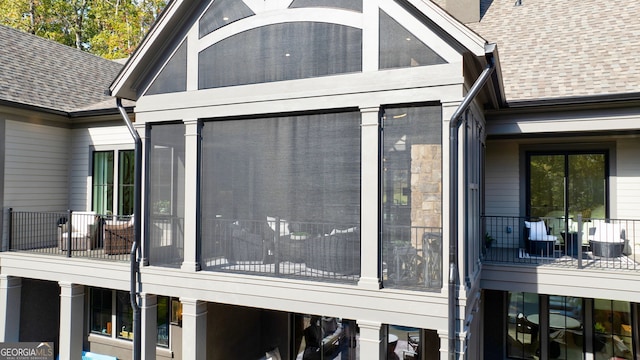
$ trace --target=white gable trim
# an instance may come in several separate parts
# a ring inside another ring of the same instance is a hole
[[[391,17],[404,19],[401,23],[428,45],[444,58],[452,63],[457,62],[454,48],[443,45],[447,43],[418,20],[412,17],[410,13],[391,0],[364,0],[363,13],[359,15],[353,11],[316,8],[283,9],[285,3],[290,4],[290,0],[268,0],[269,6],[262,0],[245,0],[255,6],[262,2],[270,10],[251,17],[251,21],[239,21],[228,29],[214,32],[219,34],[205,37],[202,41],[197,41],[198,49],[203,49],[220,40],[221,35],[235,33],[243,29],[256,28],[256,20],[268,23],[303,20],[324,21],[328,18],[331,22],[355,27],[372,29],[371,24],[364,24],[365,15],[368,21],[374,18],[374,3],[381,6]],[[179,24],[183,14],[192,6],[196,4],[193,0],[175,0],[170,2],[161,17],[151,30],[110,87],[111,93],[115,96],[138,101],[135,87],[138,80],[133,76],[140,76],[157,55],[149,53],[155,43],[165,43],[172,35],[174,29],[169,28],[169,24]],[[486,41],[428,0],[405,0],[447,33],[466,49],[480,57],[485,55],[485,46]],[[365,36],[366,46],[363,56],[373,51],[372,39]],[[373,70],[373,57],[363,65],[363,72]],[[189,40],[188,53],[193,54],[194,41]],[[287,20],[282,19],[286,9]],[[189,58],[188,64],[193,66],[193,61]],[[411,20],[407,26],[405,17]]]
[[[277,10],[285,9],[289,7],[294,0],[242,0],[255,14],[259,14],[270,11]]]

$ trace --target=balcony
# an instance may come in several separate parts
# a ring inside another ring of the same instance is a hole
[[[485,241],[483,263],[492,263],[515,264],[531,266],[548,266],[565,268],[640,271],[640,220],[577,218],[568,219],[551,217],[537,218],[498,216],[483,216],[483,225],[487,235],[494,239],[489,246]]]
[[[311,223],[303,222],[289,223],[282,219],[268,218],[263,221],[251,220],[225,220],[217,218],[205,221],[202,226],[200,259],[203,271],[225,272],[341,283],[356,283],[360,278],[361,254],[361,238],[358,224],[336,223]],[[133,220],[129,217],[115,217],[86,212],[31,212],[10,210],[8,251],[34,253],[65,257],[77,257],[101,260],[128,262],[133,238]],[[442,228],[410,226],[387,226],[384,232],[381,252],[382,262],[380,266],[385,287],[415,290],[440,290],[443,284],[442,263]],[[149,263],[156,266],[179,267],[184,259],[183,219],[155,216],[149,222]]]
[[[133,225],[131,217],[115,217],[86,212],[72,212],[68,211],[54,212],[38,212],[16,211],[9,209],[9,233],[8,250],[16,252],[27,252],[66,257],[77,257],[126,262],[130,259],[129,255],[133,241]]]

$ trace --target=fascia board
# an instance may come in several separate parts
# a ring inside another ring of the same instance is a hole
[[[137,100],[137,95],[135,91],[126,86],[131,83],[130,79],[139,72],[139,69],[144,61],[148,58],[147,54],[150,52],[150,48],[163,36],[169,36],[171,32],[168,27],[174,17],[185,7],[190,0],[173,0],[168,5],[155,25],[150,30],[134,53],[125,64],[123,68],[109,88],[112,96],[133,100]]]
[[[421,0],[405,0],[429,18],[435,24],[458,41],[464,47],[476,56],[484,56],[485,52],[485,45],[487,41],[460,22],[454,18],[440,7],[429,1]]]

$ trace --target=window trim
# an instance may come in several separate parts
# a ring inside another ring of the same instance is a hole
[[[91,146],[89,150],[89,165],[88,178],[89,186],[88,202],[89,208],[95,211],[94,194],[95,190],[94,189],[95,184],[94,180],[95,160],[95,154],[99,152],[112,152],[113,156],[113,174],[112,195],[111,214],[98,214],[101,215],[112,215],[119,216],[132,214],[120,214],[119,208],[120,206],[120,194],[121,190],[120,177],[120,166],[121,154],[127,152],[134,152],[134,149],[129,146]]]

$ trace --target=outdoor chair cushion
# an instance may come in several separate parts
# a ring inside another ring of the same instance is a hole
[[[557,240],[557,236],[553,235],[548,235],[546,225],[544,221],[540,220],[541,221],[533,222],[525,221],[525,225],[529,230],[529,240],[534,241],[550,241]]]

